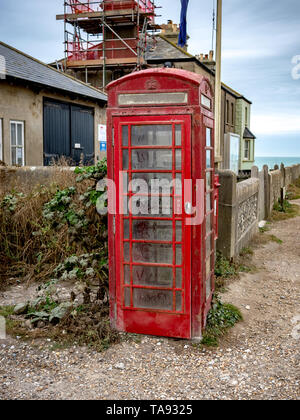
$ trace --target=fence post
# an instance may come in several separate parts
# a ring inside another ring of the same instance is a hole
[[[221,186],[219,192],[220,192],[219,201],[219,238],[217,242],[217,248],[226,258],[230,259],[234,257],[235,253],[237,218],[237,195],[236,191],[237,187],[237,178],[236,174],[229,170],[220,170],[218,173],[220,177],[220,182]]]

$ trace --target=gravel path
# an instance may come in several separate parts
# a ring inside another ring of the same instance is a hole
[[[255,251],[253,261],[259,270],[253,274],[245,274],[231,285],[223,300],[234,304],[241,309],[245,320],[234,328],[216,350],[198,350],[190,342],[148,337],[142,337],[140,342],[122,342],[100,355],[78,347],[61,351],[51,351],[52,342],[24,343],[12,338],[0,342],[0,398],[5,399],[295,399],[300,399],[300,306],[299,286],[300,282],[300,247],[299,242],[300,222],[299,218],[276,223],[269,232],[284,241],[282,245],[270,241]]]

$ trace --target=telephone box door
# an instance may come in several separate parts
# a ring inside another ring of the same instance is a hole
[[[189,216],[185,213],[185,180],[191,180],[191,116],[185,115],[152,117],[117,117],[113,119],[115,174],[117,187],[118,207],[115,219],[116,291],[117,313],[117,328],[128,332],[184,338],[191,338],[191,227],[185,222]]]

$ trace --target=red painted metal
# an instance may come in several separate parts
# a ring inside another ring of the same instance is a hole
[[[119,330],[136,333],[192,339],[200,338],[204,327],[214,291],[214,268],[216,228],[214,206],[216,185],[214,176],[214,127],[212,87],[207,79],[187,71],[171,69],[153,69],[134,73],[108,84],[108,177],[115,180],[117,192],[117,204],[116,215],[109,215],[110,293],[111,323]],[[185,213],[185,204],[180,196],[174,190],[171,194],[174,210],[168,217],[160,217],[126,214],[121,214],[124,198],[130,202],[133,192],[125,190],[119,175],[121,171],[126,172],[130,182],[135,175],[156,173],[174,178],[179,175],[185,180],[191,179],[193,184],[191,199],[192,205],[196,207],[196,180],[205,180],[205,217],[203,223],[193,226],[186,222],[192,217]],[[134,105],[134,101],[128,106],[119,106],[119,94],[144,94],[159,95],[179,92],[187,94],[187,103],[181,104],[164,105],[161,96],[153,106]],[[170,144],[161,146],[153,145],[141,145],[136,141],[135,132],[145,127],[168,126],[173,138]],[[168,169],[143,167],[143,159],[136,168],[136,157],[141,158],[146,153],[161,152],[171,157],[172,165]],[[160,222],[169,223],[170,231],[166,230],[166,237],[150,237],[153,232],[150,228],[149,221],[154,221],[156,227]],[[178,134],[181,130],[181,143],[176,142],[175,126]],[[180,246],[182,250],[182,261],[175,258]],[[177,167],[175,161],[181,152],[181,167]],[[210,100],[210,109],[202,99],[202,94]],[[178,215],[175,209],[179,202],[183,213]],[[165,284],[159,284],[161,273],[164,273]],[[126,141],[123,142],[122,132],[126,133]],[[142,232],[136,237],[136,227]],[[164,260],[161,255],[173,255]],[[178,226],[181,221],[181,234]],[[147,235],[143,236],[146,227]]]

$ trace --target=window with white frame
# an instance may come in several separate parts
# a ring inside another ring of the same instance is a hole
[[[11,121],[10,123],[11,143],[11,164],[13,165],[17,165],[24,166],[25,164],[24,140],[24,122],[15,121]]]
[[[3,161],[3,121],[0,117],[0,161]]]
[[[244,143],[244,159],[246,160],[250,160],[250,153],[251,141],[249,140],[245,140]]]

